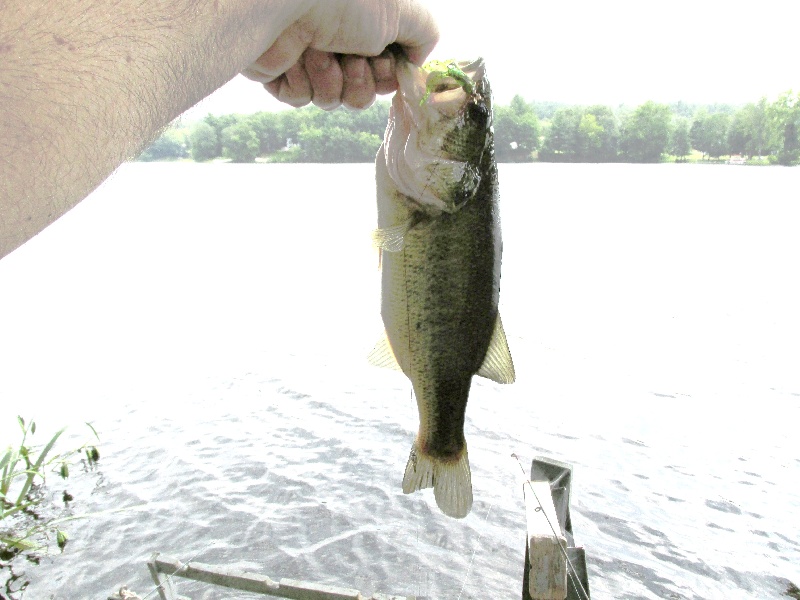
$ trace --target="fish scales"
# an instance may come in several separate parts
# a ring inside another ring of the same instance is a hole
[[[432,486],[438,506],[451,517],[465,517],[472,505],[472,488],[464,432],[464,422],[472,376],[477,373],[505,383],[514,380],[513,367],[498,314],[502,241],[500,236],[498,179],[492,141],[490,91],[480,60],[476,62],[474,93],[467,94],[445,84],[442,96],[419,84],[420,72],[410,65],[411,77],[401,78],[401,90],[395,98],[385,140],[376,160],[379,229],[375,236],[382,251],[382,292],[381,311],[387,338],[374,349],[370,360],[383,366],[395,362],[412,382],[420,417],[420,427],[407,464],[403,485],[405,493]],[[413,168],[403,173],[403,160],[392,160],[398,145]],[[424,94],[431,106],[416,102]]]

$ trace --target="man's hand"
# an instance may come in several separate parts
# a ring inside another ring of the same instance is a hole
[[[438,30],[430,14],[413,0],[319,0],[283,31],[272,45],[243,74],[249,78],[263,83],[266,89],[280,100],[294,106],[302,106],[311,102],[321,108],[332,109],[342,104],[354,108],[365,108],[374,101],[376,94],[386,94],[396,89],[395,56],[385,48],[393,43],[399,44],[412,62],[421,65],[438,40]]]

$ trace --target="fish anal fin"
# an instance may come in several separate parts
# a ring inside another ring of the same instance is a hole
[[[499,313],[498,313],[490,343],[483,363],[476,374],[501,384],[507,384],[515,382],[515,370],[505,334]]]
[[[402,370],[394,354],[387,336],[384,330],[383,334],[367,357],[369,363],[376,367],[393,369],[398,370]]]
[[[453,518],[465,518],[471,509],[473,500],[471,476],[466,445],[457,460],[447,461],[439,460],[420,452],[416,442],[413,445],[405,471],[402,488],[404,493],[408,494],[418,490],[433,487],[435,500],[440,510],[446,515]]]

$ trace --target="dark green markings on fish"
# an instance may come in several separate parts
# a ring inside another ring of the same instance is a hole
[[[422,104],[417,100],[426,93],[425,72],[410,65],[400,79],[400,90],[395,97],[386,138],[376,160],[376,174],[379,228],[374,237],[382,252],[382,293],[381,310],[386,334],[369,356],[374,365],[399,367],[413,383],[421,424],[407,464],[402,486],[405,494],[431,486],[438,506],[447,515],[461,519],[469,513],[472,503],[472,487],[464,429],[466,410],[472,378],[475,373],[503,384],[514,381],[514,370],[498,311],[502,243],[499,222],[497,169],[494,158],[491,124],[491,96],[482,61],[457,65],[475,86],[469,95],[460,87],[431,92]],[[437,196],[431,196],[429,189],[445,190]],[[398,132],[409,132],[405,139]]]

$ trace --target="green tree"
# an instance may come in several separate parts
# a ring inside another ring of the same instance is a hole
[[[253,163],[259,151],[259,140],[249,121],[243,120],[229,126],[222,131],[222,136],[223,156],[231,158],[233,162],[242,163]]]
[[[390,104],[388,101],[378,101],[368,108],[364,110],[354,111],[350,111],[353,116],[353,127],[358,131],[364,132],[376,135],[383,139],[388,120]]]
[[[217,134],[214,128],[206,122],[202,121],[194,126],[189,136],[189,142],[192,159],[199,162],[210,160],[220,156],[218,152],[219,142]]]
[[[602,105],[594,105],[587,108],[579,128],[579,142],[582,134],[581,127],[586,134],[590,129],[594,129],[591,143],[587,143],[587,148],[591,146],[591,152],[585,155],[586,159],[595,162],[613,162],[618,159],[619,145],[619,129],[617,117],[610,107]],[[584,118],[593,117],[597,127],[591,126],[591,121],[584,123]]]
[[[669,106],[649,101],[639,107],[624,120],[620,144],[624,158],[633,162],[659,162],[662,154],[666,151],[670,139],[672,115]]]
[[[540,121],[550,120],[560,108],[564,108],[566,106],[562,103],[549,101],[547,102],[535,102],[533,105],[535,113]]]
[[[585,113],[581,116],[575,136],[575,156],[577,160],[584,161],[588,161],[599,152],[599,149],[602,142],[603,127],[598,122],[596,116],[590,113]]]
[[[306,107],[301,109],[291,110],[286,110],[279,113],[280,132],[284,145],[294,144],[298,143],[300,131],[305,127],[311,126],[311,121],[315,113],[323,112],[311,107]]]
[[[546,134],[542,150],[539,157],[542,161],[591,162],[612,162],[618,160],[619,130],[616,116],[610,107],[599,105],[595,105],[587,108],[572,106],[559,109],[554,115]]]
[[[707,152],[706,133],[706,124],[709,117],[708,111],[704,108],[696,111],[690,130],[690,140],[693,148],[699,151],[705,156]]]
[[[682,101],[678,101],[670,104],[670,108],[674,115],[681,117],[689,118],[693,116],[695,112],[694,105],[689,105]]]
[[[780,95],[778,99],[772,103],[769,110],[778,138],[778,163],[786,165],[792,164],[800,159],[800,92],[794,94],[791,90]]]
[[[681,160],[691,153],[690,128],[688,118],[680,117],[675,120],[670,140],[669,152]]]
[[[234,114],[220,115],[215,115],[209,114],[203,120],[212,127],[216,134],[217,146],[214,152],[214,157],[219,157],[223,155],[222,140],[222,131],[228,127],[239,121],[240,117]]]
[[[563,161],[570,162],[576,160],[578,143],[577,134],[583,114],[579,108],[570,106],[558,109],[553,116],[546,134],[542,150],[540,154],[540,160],[551,161]]]
[[[182,134],[173,129],[167,129],[147,148],[141,153],[137,160],[142,161],[152,161],[167,160],[183,158],[187,156],[186,143]]]
[[[718,158],[723,155],[730,154],[728,142],[728,133],[730,121],[730,116],[726,113],[721,112],[710,115],[705,123],[704,132],[705,139],[704,140],[707,154],[712,157]]]
[[[300,160],[304,162],[339,163],[364,162],[372,162],[382,141],[380,137],[372,133],[354,131],[340,127],[336,126],[327,128],[307,127],[299,132],[299,142],[301,149]]]
[[[731,152],[728,142],[728,131],[731,118],[728,113],[720,112],[709,114],[704,108],[697,112],[690,131],[691,142],[694,148],[711,157],[717,157]]]
[[[249,116],[247,119],[248,124],[257,137],[259,144],[258,155],[270,154],[279,150],[285,145],[285,141],[282,136],[279,113],[260,112]]]
[[[498,161],[519,162],[532,160],[531,153],[539,148],[540,127],[538,119],[531,105],[527,104],[522,97],[517,95],[512,100],[508,107],[500,106],[494,109],[495,150]]]
[[[746,150],[747,155],[753,155],[760,156],[771,153],[775,149],[777,136],[775,128],[770,116],[770,107],[766,97],[762,97],[757,103],[747,105],[745,108],[746,120],[749,131],[749,146]]]
[[[749,124],[749,114],[748,116],[747,105],[735,113],[731,119],[728,130],[728,148],[732,154],[749,154],[749,150],[752,145],[751,132]]]

